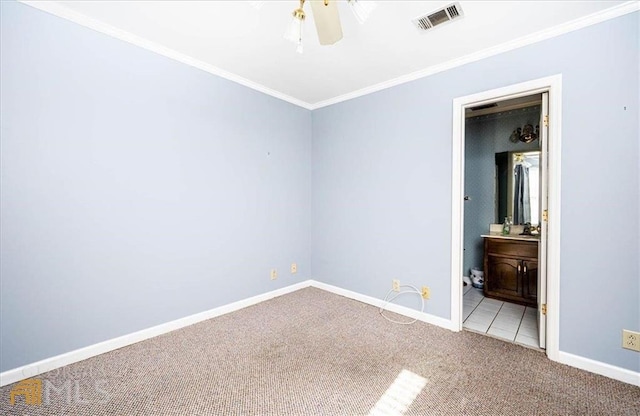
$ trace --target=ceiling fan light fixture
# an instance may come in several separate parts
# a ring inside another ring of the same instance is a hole
[[[360,24],[363,24],[369,17],[377,5],[375,1],[359,0],[348,0],[348,3],[354,15]]]
[[[294,10],[288,27],[284,35],[284,38],[298,45],[296,50],[299,54],[303,52],[302,40],[305,17],[306,17],[303,8],[304,0],[300,0],[300,8]]]

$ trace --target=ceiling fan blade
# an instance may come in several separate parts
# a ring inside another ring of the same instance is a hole
[[[319,39],[320,45],[331,45],[342,39],[343,35],[336,0],[328,1],[326,6],[324,0],[310,0],[313,16]]]

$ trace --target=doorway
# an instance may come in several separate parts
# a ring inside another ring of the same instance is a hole
[[[549,358],[556,360],[558,355],[559,285],[560,169],[561,75],[549,77],[455,99],[453,107],[452,214],[452,242],[451,311],[452,329],[462,331],[465,316],[463,297],[464,290],[462,277],[468,274],[469,259],[465,262],[465,171],[466,115],[471,111],[488,114],[500,103],[509,103],[514,108],[526,108],[533,97],[539,100],[541,169],[548,180],[540,180],[539,197],[543,202],[539,203],[540,234],[535,246],[539,255],[534,258],[530,246],[525,257],[493,263],[494,267],[500,267],[499,272],[492,272],[491,276],[501,275],[508,284],[495,286],[487,293],[483,290],[476,297],[490,300],[486,303],[500,306],[497,312],[504,308],[504,313],[517,314],[522,309],[522,319],[535,317],[543,345]],[[500,224],[503,220],[495,220],[495,212],[505,213],[493,201],[495,193],[491,192],[492,205],[488,210],[494,214],[492,223]],[[490,229],[489,224],[483,224],[486,230],[483,234],[489,237],[498,234],[502,230]],[[492,258],[505,260],[504,252],[496,252]],[[533,274],[539,277],[534,288],[531,283]],[[489,249],[505,250],[504,244]],[[519,305],[511,306],[512,302],[496,303],[515,300]],[[520,136],[525,126],[513,126],[514,134],[517,127],[521,127]],[[495,190],[497,186],[493,182],[487,185]],[[509,267],[513,268],[514,274],[506,273]],[[483,237],[483,246],[491,239]],[[478,260],[476,255],[473,266],[478,266]],[[487,260],[484,255],[483,270]],[[535,310],[532,301],[535,297]],[[514,212],[512,207],[510,213],[522,214]]]
[[[542,118],[543,100],[547,100],[546,92],[465,108],[465,157],[463,230],[463,328],[536,349],[545,347],[544,315],[540,316],[539,309],[541,280],[540,257],[547,254],[540,249],[542,236],[540,222],[543,201],[540,197],[546,156],[541,150],[546,136]],[[503,234],[504,224],[510,229],[507,235]]]

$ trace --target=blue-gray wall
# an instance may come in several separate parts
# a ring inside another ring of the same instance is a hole
[[[634,13],[558,37],[313,112],[313,172],[312,269],[315,279],[382,299],[395,276],[405,283],[430,286],[432,296],[426,312],[448,319],[450,315],[452,102],[453,98],[560,73],[563,77],[562,182],[560,350],[635,371],[640,370],[638,353],[621,349],[621,329],[640,329],[640,283],[638,267],[639,245],[638,225],[639,207],[638,135],[639,125],[639,13]]]
[[[381,299],[395,277],[406,283],[431,285],[433,295],[426,312],[449,318],[451,199],[451,106],[452,98],[562,72],[563,78],[561,350],[637,371],[640,367],[637,353],[620,349],[621,328],[640,329],[639,236],[639,224],[638,12],[630,15],[347,102],[310,112],[22,5],[1,2],[1,65],[2,213],[0,303],[0,367],[2,371],[306,279],[311,277]],[[285,272],[292,260],[301,266],[294,279]],[[281,270],[279,280],[269,281],[267,271],[274,266]]]
[[[522,142],[513,143],[508,139],[515,128],[528,124],[537,125],[540,118],[540,105],[532,107],[493,114],[467,118],[465,126],[465,188],[464,195],[471,198],[464,203],[464,242],[463,271],[465,276],[469,276],[471,267],[484,268],[484,242],[481,235],[489,232],[489,224],[503,222],[503,218],[495,219],[495,153],[517,151],[538,150],[541,143],[537,140],[527,144]]]
[[[2,206],[0,314],[1,318],[0,346],[2,371],[219,306],[310,278],[310,212],[311,112],[21,4],[1,2],[1,86]],[[277,281],[270,281],[269,270],[275,267],[281,272]],[[297,262],[300,270],[293,277],[288,271],[290,262]]]

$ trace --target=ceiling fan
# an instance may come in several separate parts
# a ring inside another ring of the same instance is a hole
[[[337,0],[309,0],[306,2],[310,3],[319,40],[321,45],[332,45],[342,39],[343,34],[338,11]],[[285,39],[289,40],[297,44],[297,52],[303,53],[303,45],[302,40],[304,23],[306,16],[304,9],[305,0],[300,0],[300,6],[293,11],[291,20],[288,28],[284,35]],[[365,22],[376,6],[375,1],[359,0],[346,0],[350,7],[356,18],[361,24]]]

